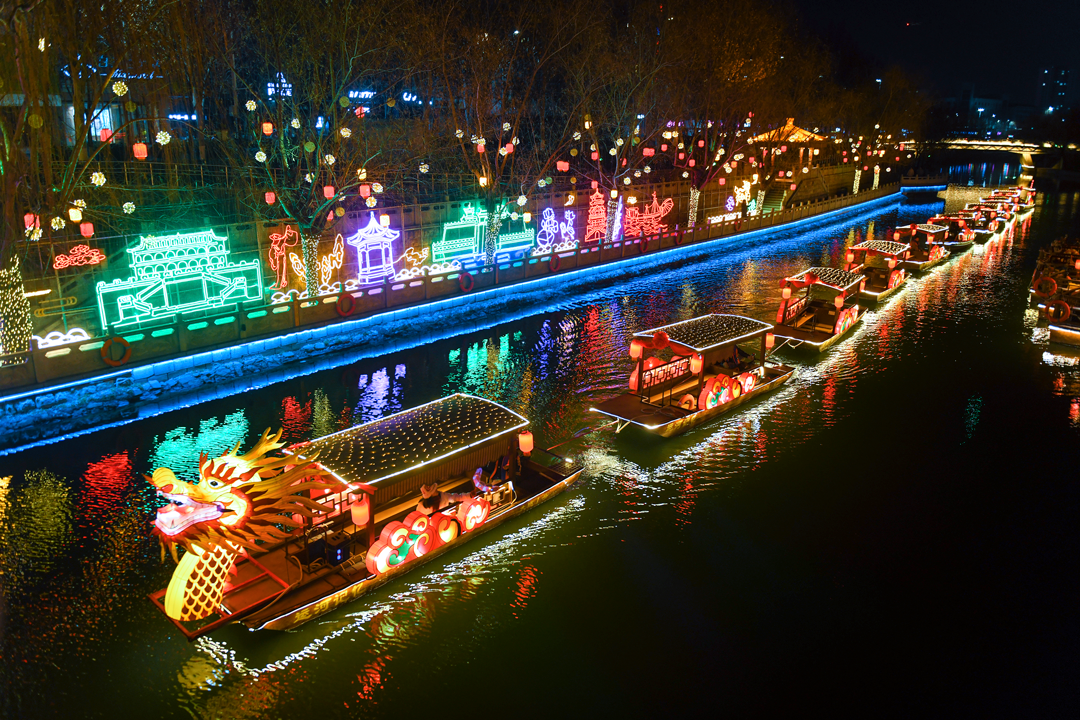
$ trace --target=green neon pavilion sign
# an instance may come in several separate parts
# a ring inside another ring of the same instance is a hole
[[[120,327],[163,318],[174,319],[178,314],[223,308],[228,305],[263,299],[262,278],[258,259],[233,263],[229,261],[227,238],[217,236],[211,229],[192,233],[178,233],[174,235],[141,237],[138,247],[128,249],[133,276],[108,282],[98,282],[96,289],[102,328]]]

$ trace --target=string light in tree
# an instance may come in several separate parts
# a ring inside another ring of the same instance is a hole
[[[136,209],[135,203],[129,201],[124,203],[122,208],[124,213],[129,215],[134,213]]]
[[[253,100],[248,100],[245,104],[245,108],[250,112],[254,112],[257,108],[256,102]]]
[[[125,96],[128,92],[128,86],[122,81],[115,81],[112,87],[115,94],[120,97]]]
[[[170,133],[166,131],[159,131],[156,136],[155,140],[159,145],[164,146],[168,144],[172,140]]]

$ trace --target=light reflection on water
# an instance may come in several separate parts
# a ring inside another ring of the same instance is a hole
[[[562,606],[556,598],[635,606],[639,594],[678,616],[688,592],[664,590],[687,581],[668,567],[680,555],[705,563],[713,551],[737,565],[741,529],[727,515],[727,502],[815,472],[837,459],[861,458],[869,429],[882,430],[894,424],[925,443],[978,443],[984,438],[994,396],[965,374],[971,352],[994,356],[1031,343],[1031,325],[1021,306],[1034,249],[1027,246],[1030,219],[1004,238],[913,280],[891,300],[868,314],[848,339],[820,357],[785,355],[799,370],[786,386],[727,418],[664,443],[626,434],[616,436],[587,408],[623,388],[630,365],[627,340],[639,330],[718,310],[771,319],[780,298],[778,280],[813,264],[839,265],[847,246],[933,214],[940,202],[880,211],[797,235],[790,233],[734,244],[714,257],[676,269],[640,274],[620,287],[600,288],[521,321],[329,371],[135,424],[123,433],[100,433],[8,458],[0,470],[0,642],[8,700],[19,714],[50,715],[116,713],[115,696],[152,716],[258,717],[321,713],[367,716],[406,706],[419,690],[451,698],[468,678],[461,663],[476,662],[481,673],[495,668],[524,642],[540,656],[549,639],[586,656],[613,639],[565,636],[563,628],[587,608]],[[151,607],[144,595],[165,585],[169,571],[147,531],[156,501],[140,475],[164,464],[192,477],[200,450],[217,454],[242,441],[245,446],[266,427],[282,427],[289,442],[307,439],[457,391],[484,395],[532,418],[539,446],[563,442],[580,428],[592,428],[563,449],[585,462],[587,481],[566,496],[397,583],[289,634],[224,630],[189,647]],[[1053,363],[1048,392],[1066,396],[1069,423],[1080,423],[1080,373],[1073,364]],[[715,551],[690,541],[706,517],[724,540]],[[919,404],[929,391],[941,394],[936,417],[926,417]],[[622,591],[591,585],[594,575],[602,575]]]

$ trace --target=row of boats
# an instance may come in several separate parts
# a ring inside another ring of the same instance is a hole
[[[527,418],[486,398],[456,394],[381,419],[288,447],[269,431],[245,454],[238,447],[216,458],[200,457],[198,483],[182,481],[168,468],[158,468],[149,479],[166,504],[158,509],[153,531],[177,564],[168,586],[150,597],[190,641],[234,621],[253,629],[288,630],[339,607],[567,490],[581,477],[582,467],[568,458],[534,446]],[[768,357],[782,348],[825,351],[846,336],[864,317],[867,307],[896,293],[913,273],[922,273],[979,243],[988,242],[1033,205],[1034,192],[1023,187],[1000,190],[959,212],[893,231],[891,240],[867,240],[848,249],[843,268],[811,267],[783,280],[775,323],[729,314],[711,314],[635,333],[628,350],[634,362],[626,391],[593,407],[618,433],[632,426],[669,438],[709,421],[783,385],[796,369]]]
[[[1067,237],[1054,241],[1049,248],[1041,250],[1029,289],[1028,297],[1030,306],[1037,309],[1039,314],[1039,323],[1048,329],[1050,342],[1080,348],[1080,239]]]

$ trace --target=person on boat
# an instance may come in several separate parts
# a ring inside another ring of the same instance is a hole
[[[509,473],[510,461],[510,455],[504,455],[497,461],[492,461],[482,468],[478,468],[473,477],[474,486],[480,491],[486,493],[492,492],[500,485],[505,482]]]
[[[421,485],[422,498],[418,503],[416,510],[425,515],[430,515],[454,503],[462,502],[472,496],[470,492],[458,493],[450,493],[439,491],[437,482],[429,485]]]

